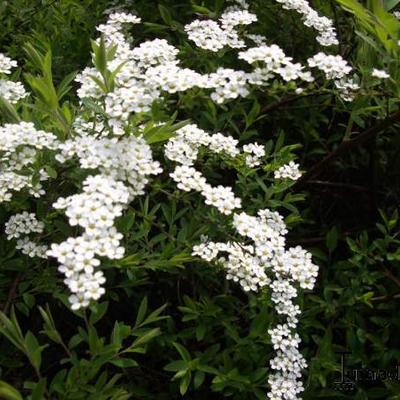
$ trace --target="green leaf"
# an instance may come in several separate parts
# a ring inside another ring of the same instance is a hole
[[[25,347],[24,338],[15,315],[14,308],[11,311],[11,319],[8,318],[4,313],[0,311],[0,333],[1,333],[21,351],[25,353]]]
[[[107,302],[98,303],[94,304],[91,308],[91,312],[89,320],[90,324],[94,325],[97,322],[104,316],[107,311],[109,303],[106,301]]]
[[[3,381],[0,381],[0,399],[7,400],[23,400],[23,398],[18,390],[17,391],[14,387]]]
[[[246,126],[246,130],[255,122],[260,112],[260,106],[257,100],[255,100],[252,107],[250,111],[246,116],[245,118]]]
[[[107,87],[103,81],[97,77],[93,75],[88,75],[100,88],[104,93],[106,93],[108,92],[108,88]]]
[[[43,59],[42,70],[43,75],[48,82],[52,84],[52,54],[50,48],[46,53]]]
[[[173,20],[168,8],[164,7],[163,5],[159,4],[158,7],[161,17],[166,24],[170,26],[173,25]]]
[[[94,355],[98,354],[103,346],[102,340],[99,337],[96,330],[93,326],[89,326],[88,333],[88,339],[89,349],[91,354]]]
[[[282,147],[284,143],[285,137],[285,135],[283,131],[281,131],[278,136],[277,140],[276,141],[275,148],[275,152],[278,152]]]
[[[158,336],[162,333],[161,332],[160,328],[155,328],[148,331],[144,334],[138,337],[133,343],[131,347],[134,348],[139,347],[147,343],[151,340],[157,336]]]
[[[201,371],[196,371],[195,375],[194,376],[194,385],[195,389],[199,388],[203,383],[205,379],[205,373]]]
[[[271,320],[271,316],[268,310],[262,310],[254,319],[251,324],[250,329],[250,337],[256,337],[264,335],[267,330],[268,326],[268,324]]]
[[[191,373],[189,370],[183,377],[180,382],[180,394],[183,395],[187,392],[189,386],[191,381]]]
[[[59,106],[57,94],[53,85],[52,81],[50,81],[45,77],[36,77],[30,74],[23,74],[27,82],[28,82],[32,89],[42,102],[51,110],[56,110]]]
[[[123,358],[119,358],[119,359],[108,361],[112,364],[118,367],[123,368],[137,367],[139,364],[133,359]]]
[[[37,70],[42,71],[43,67],[43,55],[38,52],[30,43],[27,43],[23,48],[27,55],[30,62],[35,66]]]
[[[0,96],[0,109],[2,113],[2,114],[8,122],[13,123],[18,123],[21,121],[19,116],[14,106],[5,99],[4,97]]]
[[[94,63],[98,71],[104,76],[106,72],[107,66],[107,51],[104,38],[104,37],[103,33],[100,38],[100,43],[98,44],[94,41],[91,42],[93,51],[94,53]]]
[[[136,319],[135,326],[139,326],[144,320],[147,310],[148,301],[146,295],[142,300],[139,307]]]
[[[50,311],[50,310],[47,304],[46,311],[41,307],[38,307],[44,321],[44,330],[43,332],[52,340],[57,343],[62,343],[62,340],[60,335],[55,326],[54,321],[50,312]]]
[[[74,79],[77,74],[77,71],[73,71],[64,78],[59,85],[57,89],[57,96],[59,101],[71,90],[72,86],[70,86],[70,84]]]
[[[191,357],[189,352],[180,344],[176,342],[174,342],[172,343],[179,353],[184,361],[187,362],[191,361]]]
[[[188,364],[183,360],[178,360],[168,363],[164,368],[164,370],[171,372],[182,371],[180,370],[185,370],[188,368]]]
[[[339,234],[338,230],[336,226],[335,226],[331,228],[326,235],[326,244],[329,251],[329,252],[333,252],[336,248],[337,247]]]
[[[28,331],[25,336],[25,346],[27,353],[27,355],[31,362],[34,367],[38,370],[40,369],[41,363],[41,355],[42,349],[39,344],[36,338],[31,331]]]
[[[46,168],[45,169],[49,176],[54,179],[57,178],[58,175],[56,170],[50,166],[48,165],[44,167]]]
[[[400,4],[400,0],[385,0],[384,5],[385,5],[385,9],[388,11],[392,10],[394,8],[399,4]]]
[[[172,137],[174,132],[190,123],[190,120],[186,120],[178,123],[174,124],[170,121],[160,126],[151,126],[144,131],[143,135],[146,140],[148,144],[152,144],[168,140]]]
[[[45,396],[46,386],[46,379],[44,378],[45,379],[41,379],[35,386],[32,392],[31,399],[32,400],[41,400],[45,399],[44,394]]]
[[[141,324],[142,327],[151,323],[153,323],[170,317],[166,316],[159,316],[164,310],[166,308],[167,304],[165,304],[160,307],[147,316],[146,318]]]
[[[104,109],[98,104],[90,98],[84,98],[81,100],[85,107],[97,114],[102,115],[100,116],[106,117],[106,115]]]

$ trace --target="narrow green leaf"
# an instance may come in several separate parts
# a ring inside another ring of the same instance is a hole
[[[147,296],[145,296],[142,300],[141,302],[138,310],[136,319],[135,326],[139,326],[143,321],[145,317],[147,310],[148,303]]]
[[[24,340],[28,358],[29,358],[32,364],[35,368],[39,370],[40,369],[41,361],[41,349],[39,344],[36,338],[31,331],[28,331],[25,336],[25,340]]]
[[[144,334],[138,337],[133,343],[131,347],[134,348],[139,347],[147,343],[151,340],[157,336],[158,336],[162,333],[161,332],[160,328],[155,328],[148,331]]]
[[[35,386],[32,392],[31,399],[32,400],[42,400],[46,397],[44,397],[46,389],[46,379],[44,378],[45,379],[41,379]]]
[[[5,99],[4,97],[0,96],[0,109],[7,122],[14,123],[18,123],[20,122],[20,118],[14,106]]]
[[[191,373],[192,372],[188,371],[181,380],[180,383],[180,394],[183,395],[187,392],[189,386],[191,381]]]
[[[23,398],[18,390],[17,391],[14,387],[3,381],[0,381],[0,399],[7,400],[23,400]]]
[[[191,357],[189,352],[180,344],[176,342],[174,342],[172,343],[179,353],[184,361],[187,362],[191,361]]]
[[[119,358],[121,359],[111,360],[110,363],[118,367],[123,368],[137,367],[139,364],[133,359],[123,358]]]
[[[106,301],[107,302],[97,303],[91,308],[91,312],[89,320],[90,324],[93,325],[100,320],[104,316],[107,311],[109,303]]]
[[[170,11],[164,6],[160,4],[158,6],[161,17],[166,24],[170,26],[173,25],[173,20]]]

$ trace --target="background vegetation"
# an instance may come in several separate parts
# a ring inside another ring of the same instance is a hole
[[[395,368],[400,362],[400,320],[397,313],[400,299],[400,224],[397,211],[400,198],[400,86],[399,49],[391,48],[387,34],[399,31],[398,22],[388,13],[400,8],[397,1],[316,0],[312,6],[333,18],[341,41],[337,51],[360,72],[361,83],[372,79],[368,72],[373,68],[386,68],[393,79],[377,83],[349,104],[318,87],[306,96],[277,96],[273,91],[252,93],[252,97],[218,107],[202,98],[186,94],[178,109],[178,119],[194,118],[204,130],[229,132],[242,142],[251,139],[267,145],[272,163],[297,156],[305,175],[290,189],[276,188],[245,178],[238,185],[250,211],[263,207],[282,208],[290,229],[289,244],[300,244],[311,252],[320,269],[317,288],[302,298],[301,336],[307,361],[305,399],[400,399],[400,381],[359,382],[353,392],[339,391],[333,387],[340,374],[340,351],[349,351],[348,368]],[[272,320],[268,298],[243,293],[235,284],[227,283],[223,271],[191,259],[190,247],[205,231],[205,222],[217,236],[222,224],[219,215],[192,198],[180,196],[166,178],[149,187],[147,196],[137,199],[118,225],[126,237],[127,257],[106,267],[108,294],[86,312],[71,313],[66,305],[65,289],[54,265],[24,259],[3,236],[0,240],[0,302],[3,313],[0,328],[0,398],[11,399],[169,399],[264,399],[271,351],[266,333]],[[17,0],[0,2],[0,50],[18,61],[22,71],[40,74],[22,48],[29,42],[42,53],[51,48],[55,86],[68,74],[83,69],[90,61],[90,38],[96,37],[95,26],[106,19],[105,11],[117,5],[140,16],[145,23],[142,30],[135,28],[135,41],[157,37],[166,38],[188,56],[188,67],[207,68],[215,61],[205,52],[194,52],[182,34],[183,25],[193,19],[194,12],[211,16],[226,6],[224,0],[197,1]],[[300,24],[297,14],[282,10],[275,1],[257,0],[251,3],[259,19],[258,30],[302,62],[318,50],[312,31]],[[215,159],[202,166],[210,176],[227,184],[233,179]],[[73,110],[75,84],[62,100]],[[2,226],[13,210],[1,206],[0,221]],[[47,212],[38,201],[36,205],[39,217]],[[226,64],[234,62],[228,54],[220,54]],[[268,183],[268,169],[260,182]],[[69,227],[60,225],[60,232]]]

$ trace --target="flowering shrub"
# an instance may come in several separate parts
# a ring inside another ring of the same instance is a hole
[[[334,21],[311,7],[307,1],[270,1],[276,13],[295,12],[293,16],[316,36],[312,52],[289,52],[255,28],[263,17],[264,5],[237,0],[211,10],[204,6],[192,6],[205,17],[181,24],[175,21],[167,7],[159,8],[165,26],[143,20],[132,12],[128,3],[125,9],[108,8],[106,22],[97,24],[97,37],[92,40],[91,64],[78,73],[70,73],[56,85],[52,65],[52,53],[28,43],[25,47],[31,70],[21,80],[10,71],[17,68],[17,62],[0,53],[0,92],[4,121],[0,128],[1,184],[0,194],[5,226],[4,258],[19,274],[5,302],[1,331],[29,360],[38,379],[25,387],[32,390],[31,398],[97,399],[168,398],[168,392],[151,392],[151,385],[114,385],[119,377],[112,368],[145,368],[146,363],[130,353],[145,353],[152,344],[160,351],[177,351],[181,358],[155,367],[175,374],[181,396],[210,383],[213,391],[232,398],[300,399],[304,390],[302,376],[308,365],[300,350],[299,320],[303,304],[316,284],[319,266],[309,251],[287,239],[292,227],[301,230],[301,214],[296,204],[305,198],[296,188],[319,171],[295,161],[296,138],[284,147],[284,131],[290,129],[286,118],[275,141],[263,133],[258,126],[275,104],[259,105],[265,95],[275,99],[277,106],[321,94],[352,115],[345,134],[349,135],[354,122],[362,127],[365,108],[356,108],[372,96],[391,98],[398,60],[400,23],[390,14],[384,14],[390,23],[382,49],[387,58],[381,68],[359,66],[338,52],[339,38]],[[49,384],[43,375],[42,356],[47,353],[30,329],[23,334],[12,305],[19,282],[27,279],[25,289],[38,287],[43,299],[38,300],[28,291],[22,289],[23,304],[17,308],[28,317],[37,301],[46,337],[62,347],[72,368],[55,371]],[[43,304],[58,300],[85,322],[66,344],[57,328],[49,306]],[[128,324],[115,319],[108,308],[111,301],[118,316],[120,303],[134,299],[138,305],[136,320]],[[236,313],[242,307],[250,307],[242,323],[252,328],[245,340],[241,336]],[[173,318],[178,309],[182,314],[182,323],[197,321],[194,336],[177,326]],[[112,318],[112,332],[106,340],[94,325],[103,318]],[[221,327],[228,342],[235,342],[235,349],[219,354],[221,345],[215,342]],[[190,353],[183,344],[193,338],[206,344],[209,335],[211,346]],[[180,293],[181,279],[198,294],[198,301]],[[153,32],[178,31],[180,38],[159,38]],[[177,282],[178,299],[168,298],[171,281]],[[152,36],[140,41],[140,26],[149,27]],[[171,316],[163,313],[167,306],[156,302],[158,296],[168,302]],[[14,389],[3,382],[4,391],[21,399]],[[154,297],[156,311],[148,312],[148,297]],[[214,298],[210,300],[209,283],[216,285]],[[84,342],[88,347],[89,358],[85,358]],[[248,350],[253,354],[251,361],[245,356]],[[396,105],[388,100],[388,111]]]

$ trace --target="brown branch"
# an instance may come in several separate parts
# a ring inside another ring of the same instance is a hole
[[[370,189],[362,186],[344,183],[339,182],[335,182],[316,180],[311,180],[307,182],[310,184],[322,186],[333,187],[342,188],[342,189],[358,191],[366,192],[370,191]]]
[[[386,266],[383,267],[384,271],[384,274],[390,279],[398,286],[400,287],[400,279],[395,276]]]
[[[383,296],[379,296],[370,298],[369,301],[374,302],[384,302],[389,301],[393,299],[400,299],[400,293],[396,294]]]
[[[349,140],[345,140],[334,150],[323,159],[315,165],[294,184],[292,189],[297,189],[316,177],[320,175],[322,171],[336,159],[345,153],[356,147],[357,147],[368,141],[377,134],[396,123],[400,121],[400,111],[397,111],[384,120],[360,133],[354,138]]]
[[[312,92],[314,93],[310,93],[303,95],[297,95],[289,96],[278,101],[268,104],[262,108],[261,107],[260,114],[262,114],[267,113],[286,105],[297,101],[305,98],[328,94],[325,92]]]
[[[289,245],[308,245],[316,243],[322,243],[326,241],[326,236],[322,236],[318,237],[312,237],[299,239],[297,238],[288,238],[287,243]],[[354,235],[364,231],[369,232],[374,232],[376,229],[376,227],[371,227],[366,226],[362,227],[357,227],[357,228],[341,232],[341,238],[350,237],[354,236]]]
[[[3,306],[3,311],[6,315],[7,314],[12,303],[15,297],[16,293],[17,287],[22,277],[22,275],[21,273],[17,275],[12,284],[10,288],[8,293],[7,298]]]

